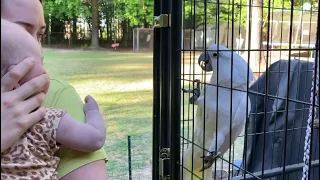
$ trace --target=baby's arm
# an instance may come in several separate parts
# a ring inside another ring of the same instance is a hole
[[[72,149],[84,152],[91,152],[95,151],[99,149],[104,145],[106,137],[106,129],[104,120],[99,111],[99,108],[95,100],[90,96],[86,96],[85,101],[84,109],[86,116],[86,122],[84,123],[79,122],[73,119],[70,115],[66,114],[63,116],[58,127],[56,137],[57,142],[63,145]]]

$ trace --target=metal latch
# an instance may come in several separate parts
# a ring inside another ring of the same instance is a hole
[[[171,26],[170,17],[172,16],[169,14],[161,14],[158,16],[154,16],[153,21],[153,28],[169,27]]]
[[[164,172],[164,167],[166,163],[165,162],[170,160],[170,148],[164,148],[160,150],[159,155],[159,174],[162,180],[169,180],[169,175],[165,175]],[[169,163],[166,164],[169,165]]]

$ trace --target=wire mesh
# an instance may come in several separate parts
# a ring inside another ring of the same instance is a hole
[[[107,164],[107,168],[109,173],[109,180],[126,180],[130,179],[135,180],[148,180],[152,179],[152,146],[143,146],[147,144],[152,144],[152,137],[149,135],[133,135],[126,138],[121,138],[113,140],[113,142],[108,142],[105,148],[108,153],[108,157],[109,161]]]
[[[180,128],[178,132],[181,144],[180,148],[179,173],[180,179],[295,179],[301,179],[303,163],[304,143],[309,107],[313,106],[317,110],[312,120],[319,119],[319,104],[310,101],[313,66],[315,58],[314,52],[319,51],[316,43],[319,31],[318,2],[312,1],[294,1],[259,0],[255,1],[239,0],[178,0],[182,5],[182,40],[181,49],[172,49],[181,52],[181,96]],[[319,179],[319,131],[315,128],[312,133],[310,179]],[[208,163],[208,159],[201,157],[212,153],[214,157],[219,152],[223,153],[218,155],[209,168],[201,172],[199,170]],[[237,74],[239,66],[237,58],[243,58],[248,66]],[[223,52],[229,53],[230,64],[224,66]],[[214,53],[217,53],[211,68],[210,72],[205,70]],[[236,83],[240,75],[245,75],[245,82],[239,87]],[[238,120],[245,122],[239,132],[236,124]],[[254,73],[256,80],[250,83],[250,68]],[[237,105],[238,96],[244,96],[243,105]],[[213,51],[212,44],[224,45],[227,49],[218,46]],[[223,71],[231,74],[227,79],[223,79],[225,75]],[[201,58],[207,60],[206,65],[201,65]],[[196,102],[202,97],[202,105]],[[227,147],[223,147],[219,141],[223,141]],[[238,135],[236,139],[231,138],[234,134]],[[319,95],[319,91],[314,94]]]
[[[133,30],[133,51],[152,51],[153,49],[153,29],[149,28],[136,28],[134,29]]]

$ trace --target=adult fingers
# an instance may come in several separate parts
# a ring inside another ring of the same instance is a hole
[[[40,108],[33,112],[29,114],[13,117],[15,118],[9,119],[12,121],[7,121],[1,122],[1,153],[14,144],[21,136],[28,129],[37,123],[45,117],[45,114],[46,110],[44,107],[40,107]],[[2,125],[7,124],[4,126]]]
[[[28,114],[30,113],[41,106],[45,98],[45,94],[44,93],[40,93],[22,102],[20,106],[18,107],[22,109],[24,109],[22,110],[26,113],[24,114]]]
[[[34,65],[35,64],[35,60],[32,58],[27,58],[25,59],[15,66],[1,78],[1,92],[5,92],[10,91],[14,88],[24,75],[26,75],[31,69]]]
[[[39,108],[33,112],[24,116],[17,122],[19,123],[18,125],[23,129],[28,129],[41,120],[44,119],[46,111],[45,107],[41,107]]]
[[[15,91],[14,94],[16,94],[16,98],[17,98],[20,100],[24,100],[35,94],[39,93],[39,92],[43,91],[43,89],[49,85],[50,81],[49,77],[47,74],[43,74],[27,82],[16,89],[13,91]]]

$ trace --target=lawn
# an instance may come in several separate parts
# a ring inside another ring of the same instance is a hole
[[[67,81],[74,86],[82,99],[89,94],[96,98],[106,119],[107,129],[107,139],[105,147],[109,158],[107,168],[111,179],[119,180],[128,179],[128,146],[127,137],[131,135],[132,167],[132,171],[133,179],[150,180],[151,176],[152,138],[152,53],[133,53],[79,51],[55,50],[45,49],[45,66],[48,70],[51,76]],[[193,107],[188,100],[191,94],[184,94],[182,100],[183,107],[182,118],[191,121],[185,122],[182,131],[187,138],[191,138],[192,134],[187,131],[191,131],[193,115]],[[190,59],[197,59],[197,57],[187,57],[183,56],[185,59],[182,73],[186,74],[180,78],[190,80],[203,78],[200,67],[191,63]],[[239,138],[235,144],[235,149],[234,153],[235,159],[241,159],[242,154],[243,138]],[[184,81],[184,88],[192,88],[190,81]],[[226,168],[227,162],[222,165],[217,166]],[[209,80],[210,73],[205,80]],[[224,156],[228,159],[227,152]]]
[[[107,166],[111,179],[128,179],[128,153],[127,136],[132,136],[132,159],[133,179],[150,179],[151,172],[152,142],[152,53],[130,53],[79,51],[67,51],[44,49],[45,62],[45,66],[49,72],[50,76],[65,80],[74,86],[82,99],[89,94],[96,98],[106,119],[107,131],[107,139],[105,148],[107,152],[109,159]]]

